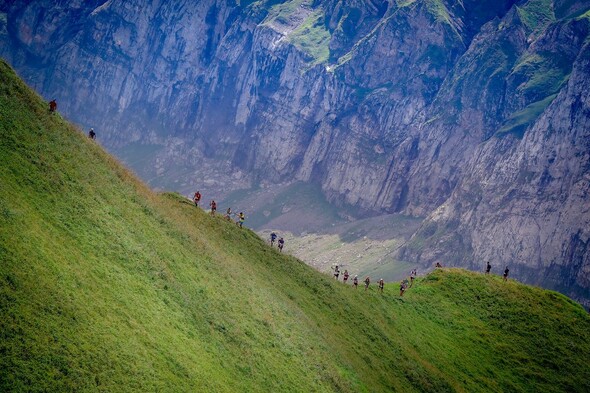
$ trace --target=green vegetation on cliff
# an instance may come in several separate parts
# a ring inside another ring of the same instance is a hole
[[[524,24],[530,32],[537,33],[546,28],[548,24],[553,23],[556,19],[553,10],[553,0],[531,0],[520,6],[516,6],[517,11]]]
[[[288,38],[293,44],[312,58],[312,64],[318,64],[327,62],[330,54],[329,45],[331,37],[330,33],[326,28],[324,24],[324,13],[320,10],[310,15]]]
[[[324,22],[325,16],[323,8],[318,7],[314,9],[314,3],[307,0],[290,0],[275,5],[269,4],[270,8],[264,23],[269,24],[276,24],[280,26],[279,30],[286,35],[287,40],[304,53],[310,57],[310,65],[314,65],[327,62],[330,53],[329,46],[331,35],[327,29]]]
[[[439,270],[421,279],[400,299],[396,286],[387,284],[385,293],[355,291],[268,247],[254,232],[205,213],[177,194],[154,194],[96,144],[56,114],[49,114],[45,103],[24,86],[4,62],[0,65],[0,391],[106,391],[110,392],[185,391],[304,391],[462,391],[466,392],[535,391],[581,392],[590,390],[590,318],[582,308],[560,294],[459,270]]]

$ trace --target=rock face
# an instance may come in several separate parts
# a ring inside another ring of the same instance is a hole
[[[31,85],[48,97],[58,97],[59,109],[84,126],[95,126],[101,142],[129,160],[145,178],[157,185],[183,190],[184,184],[202,184],[220,192],[262,184],[297,180],[319,183],[330,201],[368,212],[404,213],[428,218],[399,256],[428,265],[438,259],[478,269],[488,259],[497,269],[508,263],[520,279],[562,290],[582,301],[590,301],[590,281],[588,243],[588,150],[587,63],[590,5],[583,1],[561,0],[496,1],[402,0],[182,1],[99,0],[66,2],[0,0],[0,51]]]
[[[573,65],[573,71],[566,85],[522,137],[513,134],[492,138],[477,148],[452,196],[428,218],[404,251],[408,257],[431,261],[441,257],[476,270],[483,270],[485,261],[492,261],[494,270],[500,273],[507,264],[512,271],[529,282],[557,289],[589,306],[590,270],[590,253],[588,247],[590,232],[590,108],[590,47],[585,44]]]

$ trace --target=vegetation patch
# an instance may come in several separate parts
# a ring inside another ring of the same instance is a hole
[[[302,51],[307,54],[312,58],[312,65],[324,63],[328,61],[330,53],[329,49],[329,45],[331,37],[330,33],[326,28],[324,22],[324,15],[323,11],[319,10],[312,14],[294,31],[289,36],[289,41]]]
[[[552,95],[529,105],[522,110],[514,113],[507,119],[502,127],[496,132],[496,136],[504,136],[509,134],[513,134],[519,138],[522,138],[527,127],[533,123],[543,112],[555,98],[558,95]]]
[[[439,22],[443,22],[451,25],[451,17],[444,3],[440,0],[425,0],[425,3],[428,10],[436,19]]]
[[[518,88],[526,97],[533,98],[541,96],[551,95],[557,93],[568,79],[572,68],[572,61],[564,55],[557,53],[540,52],[526,55],[521,58],[514,69],[513,74],[526,81]]]
[[[292,20],[291,21],[292,16],[296,15],[299,8],[303,6],[310,6],[310,0],[286,0],[288,1],[281,2],[277,4],[273,4],[273,2],[269,2],[266,6],[271,5],[268,15],[264,23],[273,22],[277,22],[282,24],[287,25],[291,24]]]
[[[553,10],[553,0],[531,0],[520,6],[515,6],[522,21],[530,33],[536,34],[545,29],[548,25],[556,20]]]

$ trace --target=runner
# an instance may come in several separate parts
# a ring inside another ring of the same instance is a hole
[[[507,265],[506,267],[503,275],[503,280],[506,281],[507,281],[509,273],[509,269]]]
[[[358,275],[355,275],[355,276],[353,280],[353,285],[355,289],[358,289]]]
[[[343,282],[346,284],[349,277],[349,273],[345,268],[345,270],[343,274]]]
[[[403,297],[403,295],[406,289],[406,285],[403,279],[400,283],[400,297]]]
[[[489,274],[491,270],[491,265],[488,261],[487,264],[485,274]]]
[[[383,293],[384,287],[384,281],[382,277],[378,282],[380,292]]]
[[[369,288],[370,282],[370,278],[371,277],[367,276],[364,281],[365,285],[365,291]]]
[[[284,240],[281,236],[278,241],[278,247],[280,252],[282,252],[282,250],[284,246]]]
[[[241,229],[243,226],[243,224],[245,220],[245,216],[243,212],[241,212],[238,215],[238,217],[237,226],[238,224]]]
[[[333,266],[334,273],[333,274],[335,279],[337,280],[339,279],[339,275],[340,273],[338,264],[334,265],[336,266]]]
[[[410,274],[410,287],[412,287],[414,280],[416,277],[417,273],[416,269],[413,269]]]
[[[275,232],[272,232],[270,235],[270,244],[272,248],[274,246],[274,242],[276,241],[277,236]]]
[[[213,200],[212,199],[210,203],[211,211],[211,215],[215,215],[216,210],[217,206],[215,201]]]
[[[198,207],[198,205],[201,199],[201,194],[198,190],[194,195],[193,200],[195,204],[196,207]]]

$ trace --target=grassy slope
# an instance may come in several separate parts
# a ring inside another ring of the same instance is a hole
[[[253,232],[208,215],[175,194],[155,195],[102,150],[57,115],[50,116],[41,100],[22,85],[3,61],[0,73],[0,391],[142,391],[467,391],[589,391],[590,318],[578,305],[555,293],[462,271],[439,271],[420,280],[401,300],[392,285],[383,293],[357,291],[334,282],[298,261],[269,249]]]

